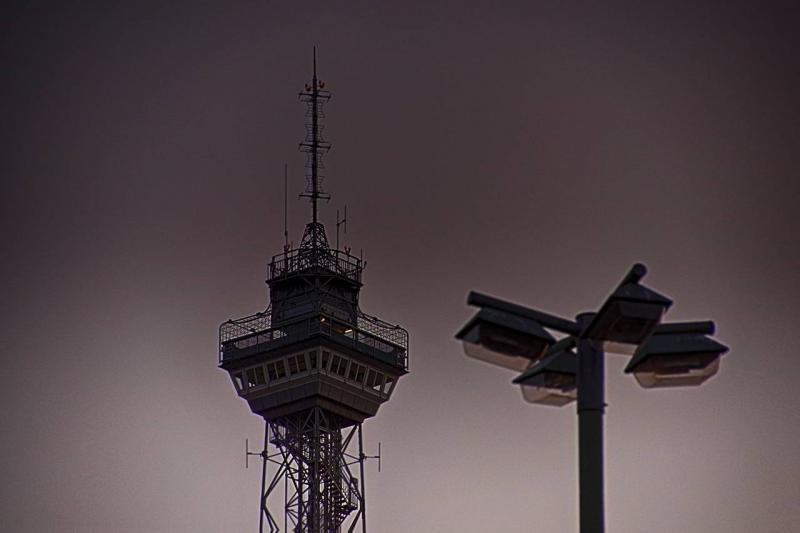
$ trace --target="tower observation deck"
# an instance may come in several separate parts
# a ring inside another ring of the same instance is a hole
[[[330,198],[322,189],[322,155],[331,147],[321,137],[322,104],[331,97],[317,77],[315,60],[312,82],[299,96],[308,106],[307,136],[299,148],[308,154],[307,190],[300,196],[311,199],[312,219],[306,226],[300,247],[287,246],[269,262],[267,282],[270,290],[270,303],[265,311],[222,323],[219,329],[219,366],[228,372],[238,395],[246,401],[252,412],[265,418],[265,439],[262,457],[262,486],[260,502],[260,531],[281,532],[277,508],[282,508],[285,531],[323,533],[366,530],[366,511],[362,422],[377,414],[379,406],[390,398],[399,378],[408,372],[408,331],[362,312],[359,306],[359,293],[362,286],[363,260],[328,244],[324,226],[318,219],[318,200]],[[358,453],[347,451],[357,434]],[[275,505],[279,492],[284,492],[281,501]]]

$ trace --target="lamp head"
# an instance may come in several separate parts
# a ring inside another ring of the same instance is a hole
[[[664,333],[656,332],[650,337],[645,344],[639,347],[625,369],[625,373],[633,373],[640,385],[646,388],[700,385],[718,372],[721,356],[727,352],[728,348],[710,337],[696,332],[683,332],[672,330]]]
[[[547,349],[555,340],[539,323],[534,320],[491,308],[482,308],[454,337],[462,341],[465,355],[513,370],[523,371],[544,355]]]
[[[670,299],[636,282],[623,282],[606,300],[587,328],[584,334],[589,338],[604,341],[604,350],[615,353],[632,354],[638,345],[645,341],[652,333],[672,303]]]
[[[545,405],[558,406],[564,406],[577,399],[577,357],[574,351],[575,339],[570,337],[557,343],[550,348],[544,358],[512,381],[521,386],[523,397],[527,402]]]

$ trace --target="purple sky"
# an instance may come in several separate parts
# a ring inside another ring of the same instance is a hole
[[[621,372],[627,358],[609,355],[606,429],[608,530],[617,533],[772,533],[792,530],[800,520],[800,399],[797,325],[800,296],[800,215],[800,52],[792,40],[798,24],[797,10],[751,2],[632,2],[409,3],[405,2],[197,2],[150,4],[13,2],[2,10],[2,141],[3,351],[0,423],[0,530],[20,532],[140,533],[256,531],[259,471],[243,469],[243,439],[258,440],[263,429],[216,365],[217,325],[266,307],[265,266],[283,243],[283,162],[289,163],[291,194],[303,191],[303,106],[295,97],[310,77],[311,46],[317,44],[320,76],[334,95],[327,109],[327,189],[334,198],[321,212],[332,236],[335,210],[347,204],[350,221],[346,243],[368,259],[362,309],[410,329],[412,372],[365,430],[369,450],[383,442],[383,470],[368,466],[368,517],[373,532],[568,532],[577,530],[576,425],[574,410],[525,405],[510,373],[466,358],[452,335],[473,311],[464,304],[470,288],[567,316],[598,306],[635,260],[649,265],[646,284],[676,300],[669,320],[715,319],[718,339],[731,347],[719,375],[700,388],[646,391]],[[290,236],[297,243],[309,212],[306,202],[291,201]]]

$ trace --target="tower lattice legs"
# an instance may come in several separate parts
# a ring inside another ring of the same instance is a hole
[[[364,468],[363,437],[360,424],[344,428],[334,414],[316,407],[303,413],[266,421],[264,449],[262,453],[262,491],[259,533],[275,533],[282,531],[270,509],[270,503],[283,485],[284,528],[289,533],[327,533],[354,532],[360,523],[362,533],[366,533]],[[358,455],[347,452],[357,432]],[[353,476],[351,469],[357,463],[361,480]],[[272,463],[274,470],[267,465]]]

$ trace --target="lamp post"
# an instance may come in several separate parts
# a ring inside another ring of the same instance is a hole
[[[582,313],[570,320],[475,292],[469,293],[468,304],[480,307],[479,311],[455,336],[462,341],[466,355],[503,367],[523,372],[513,382],[521,386],[524,399],[532,403],[563,406],[577,400],[579,456],[579,520],[581,533],[604,533],[603,418],[605,407],[605,351],[633,356],[624,373],[632,373],[644,388],[699,385],[718,372],[720,358],[729,348],[706,336],[714,333],[713,321],[661,324],[661,319],[672,304],[670,299],[640,284],[646,273],[645,265],[636,263],[597,312]],[[564,336],[558,340],[546,330],[558,331]]]

